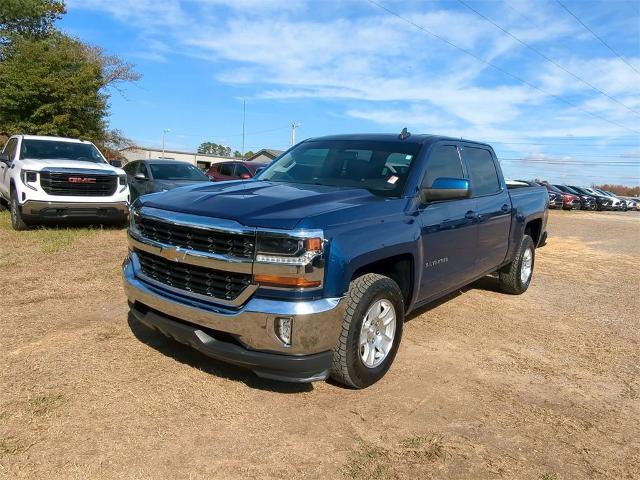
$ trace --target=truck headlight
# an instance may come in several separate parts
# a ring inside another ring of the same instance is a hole
[[[22,181],[24,185],[34,190],[36,190],[36,188],[30,184],[37,182],[38,173],[36,171],[22,170],[21,169],[20,176]]]
[[[254,274],[254,282],[264,286],[293,289],[314,288],[321,286],[321,279],[314,277],[310,278],[307,274],[314,271],[315,267],[312,262],[323,254],[324,242],[322,237],[297,238],[292,236],[258,233],[256,256],[256,267],[260,267],[260,264],[270,264],[274,267],[268,269],[260,268]],[[292,273],[291,267],[295,267],[296,273]],[[281,265],[283,269],[278,269],[275,265]]]
[[[119,181],[119,185],[122,186],[126,185],[127,183],[127,175],[125,174],[120,174],[122,175],[118,175]]]
[[[322,238],[299,238],[272,236],[258,236],[256,262],[287,264],[290,265],[305,265],[309,263],[316,257],[322,254],[322,248],[323,242]]]

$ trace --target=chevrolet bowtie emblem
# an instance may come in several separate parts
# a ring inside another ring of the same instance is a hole
[[[167,248],[162,248],[161,253],[163,257],[171,261],[177,262],[181,262],[186,257],[186,252],[181,251],[177,248],[173,247]]]

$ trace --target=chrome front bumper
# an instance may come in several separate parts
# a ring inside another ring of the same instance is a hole
[[[154,310],[166,316],[213,330],[230,334],[247,350],[293,355],[306,355],[329,351],[336,345],[341,328],[346,303],[344,298],[331,298],[307,301],[287,301],[256,298],[251,298],[242,306],[236,309],[217,305],[190,297],[187,292],[181,294],[144,281],[136,276],[135,255],[133,251],[125,262],[123,269],[124,290],[131,304]],[[288,347],[280,341],[275,332],[274,324],[276,317],[289,317],[293,320],[292,335],[292,344]]]

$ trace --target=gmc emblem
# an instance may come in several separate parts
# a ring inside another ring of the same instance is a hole
[[[95,178],[83,177],[69,177],[67,182],[74,183],[96,183],[96,179]]]

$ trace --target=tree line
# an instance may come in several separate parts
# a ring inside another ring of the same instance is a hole
[[[110,92],[114,89],[119,90],[124,83],[140,80],[140,76],[131,65],[95,46],[87,44],[56,29],[56,23],[66,12],[64,0],[2,0],[0,15],[0,137],[7,137],[16,133],[63,136],[92,140],[109,159],[119,155],[117,149],[132,144],[121,132],[109,128],[108,120]]]
[[[245,152],[244,155],[238,150],[232,151],[230,147],[212,142],[204,142],[198,147],[197,152],[201,154],[213,155],[222,157],[237,158],[241,159],[244,158],[249,158],[254,155],[254,152],[250,151]]]

